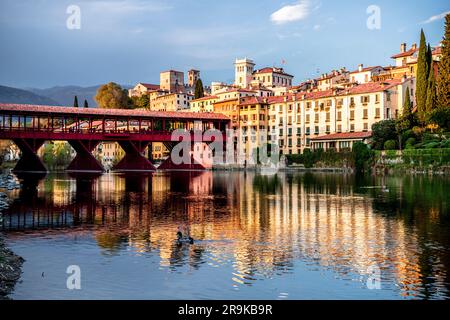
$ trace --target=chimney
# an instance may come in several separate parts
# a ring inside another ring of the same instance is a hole
[[[400,47],[400,53],[402,53],[406,52],[406,48],[407,44],[406,43],[402,43]]]
[[[417,50],[417,45],[415,42],[412,46],[413,51],[414,50]]]
[[[362,72],[363,68],[363,64],[360,64],[358,67],[358,71],[361,72]]]

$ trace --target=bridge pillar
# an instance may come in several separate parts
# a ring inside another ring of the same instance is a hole
[[[123,171],[121,172],[130,171],[155,171],[156,169],[147,157],[143,155],[145,150],[149,144],[149,142],[143,142],[135,141],[137,142],[129,141],[119,141],[118,143],[125,152],[125,157],[112,169],[115,171]]]
[[[67,171],[76,172],[102,172],[105,170],[102,166],[93,155],[92,152],[97,146],[99,143],[99,141],[91,140],[72,140],[68,142],[74,148],[76,152],[76,156],[69,166],[68,165]]]
[[[22,154],[13,171],[18,172],[47,172],[46,168],[42,161],[37,154],[37,152],[42,145],[44,144],[45,140],[37,139],[13,139],[13,141],[21,151]]]

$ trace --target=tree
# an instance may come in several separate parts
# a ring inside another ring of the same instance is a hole
[[[359,172],[363,171],[365,167],[369,162],[373,156],[372,152],[366,144],[362,142],[355,142],[353,145],[353,150],[352,150],[354,158],[355,164],[355,169],[358,173]]]
[[[439,66],[439,74],[437,80],[437,101],[438,107],[442,108],[446,108],[450,107],[450,13],[445,18],[445,33],[444,38],[442,42],[442,57]]]
[[[374,124],[372,127],[372,143],[373,149],[378,150],[383,150],[385,142],[389,140],[396,140],[398,137],[397,133],[396,120],[385,120]]]
[[[138,98],[135,103],[137,108],[145,109],[149,109],[150,107],[150,99],[148,95],[146,94],[144,94]]]
[[[100,108],[109,109],[127,109],[132,107],[132,104],[130,104],[130,100],[125,90],[124,90],[116,83],[111,82],[102,86],[98,89],[96,94],[95,99],[97,103]]]
[[[52,169],[54,168],[55,162],[54,144],[52,143],[49,143],[45,144],[43,152],[43,161],[45,165],[46,163],[47,168]]]
[[[89,108],[88,102],[85,98],[84,103],[84,108]]]
[[[412,106],[409,87],[406,90],[405,95],[405,99],[404,101],[402,114],[398,122],[398,130],[401,131],[407,130],[412,128],[415,124],[415,118],[413,113],[412,112]]]
[[[445,131],[450,131],[450,108],[439,108],[432,111],[429,117],[429,121],[431,124],[435,124]]]
[[[76,108],[78,108],[79,107],[78,100],[77,96],[74,97],[74,102],[73,106]]]
[[[426,115],[429,116],[436,106],[436,91],[435,78],[434,69],[431,64],[431,66],[428,79],[427,100],[426,101]]]
[[[428,74],[430,69],[432,66],[432,49],[430,44],[428,43],[426,56],[427,62],[427,74]]]
[[[204,98],[204,89],[203,84],[201,79],[199,79],[196,81],[194,95],[194,99]]]
[[[420,120],[423,122],[425,117],[426,109],[426,104],[428,81],[428,72],[427,49],[427,45],[425,35],[422,28],[421,32],[421,36],[419,52],[418,59],[417,71],[416,90],[416,99],[418,112]]]

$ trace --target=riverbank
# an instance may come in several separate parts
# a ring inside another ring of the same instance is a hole
[[[409,149],[401,151],[375,151],[373,170],[375,173],[394,174],[417,174],[440,175],[450,175],[450,149]]]
[[[16,255],[6,247],[0,232],[0,300],[8,299],[8,296],[12,291],[19,280],[22,272],[21,269],[24,259]],[[11,191],[20,188],[20,185],[14,176],[10,173],[5,173],[0,175],[0,190],[4,190]],[[3,218],[3,211],[9,207],[9,198],[7,194],[0,191],[0,223]]]

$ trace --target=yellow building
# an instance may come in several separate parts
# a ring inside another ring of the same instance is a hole
[[[262,147],[268,143],[268,102],[266,98],[258,97],[248,97],[240,99],[239,110],[239,122],[240,132],[238,137],[239,141],[238,145],[239,153],[245,159],[239,159],[241,163],[244,161],[248,162],[254,160],[250,158],[255,154],[257,149]]]
[[[205,96],[205,97],[193,100],[191,100],[190,105],[190,111],[199,113],[206,112],[213,112],[214,110],[214,103],[218,100],[218,96]]]
[[[185,93],[172,93],[168,94],[159,95],[155,97],[150,99],[150,111],[158,111],[171,112],[175,111],[188,110],[190,107],[190,103],[193,99],[193,95]]]
[[[239,119],[240,111],[239,113],[240,108],[239,107],[240,99],[238,98],[236,99],[232,99],[228,100],[218,101],[213,104],[213,111],[216,113],[220,113],[230,118],[231,122],[230,128],[234,130],[240,129],[239,128]]]

